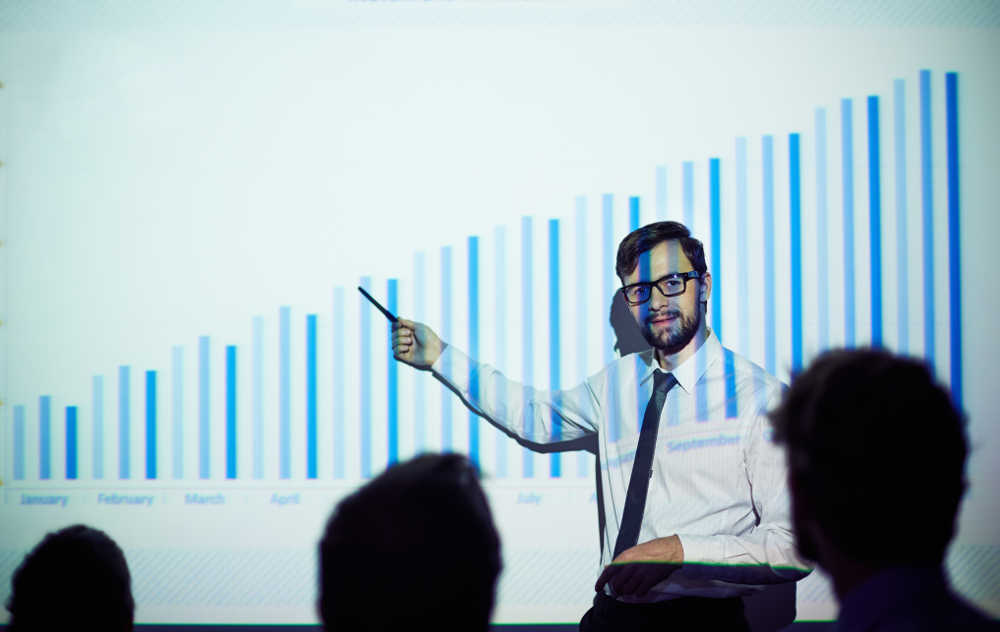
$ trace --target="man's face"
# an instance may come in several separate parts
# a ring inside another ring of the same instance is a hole
[[[663,354],[674,355],[685,348],[702,326],[702,301],[707,301],[710,284],[710,277],[706,272],[701,281],[694,279],[688,281],[684,293],[676,296],[666,297],[654,286],[647,302],[637,305],[629,305],[630,310],[647,342]],[[648,251],[641,254],[637,266],[624,280],[624,285],[645,281],[652,282],[671,274],[692,271],[693,267],[677,240],[662,241]]]

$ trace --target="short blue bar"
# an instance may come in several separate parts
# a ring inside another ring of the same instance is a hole
[[[184,475],[183,422],[183,405],[184,399],[183,392],[183,347],[175,345],[172,349],[171,371],[172,379],[172,463],[173,470],[172,475],[174,479],[182,479]]]
[[[157,479],[157,376],[156,371],[146,370],[145,375],[145,445],[146,449],[145,460],[146,469],[145,476],[147,480]]]
[[[694,163],[690,161],[684,161],[682,164],[682,188],[683,204],[684,224],[694,233]]]
[[[318,478],[317,407],[317,315],[309,313],[306,317],[306,437],[306,476],[310,479]]]
[[[851,99],[842,99],[841,104],[842,179],[843,220],[843,230],[844,244],[843,248],[844,272],[844,312],[845,346],[852,347],[856,344],[855,319],[856,305],[855,300],[854,195],[853,134],[853,112]]]
[[[615,359],[615,334],[607,319],[604,315],[610,315],[616,290],[617,277],[615,273],[615,238],[613,216],[613,196],[605,193],[602,197],[602,272],[603,276],[602,293],[603,299],[602,304],[604,308],[602,313],[604,338],[604,348],[603,361],[607,365]]]
[[[251,363],[251,376],[252,390],[251,394],[252,434],[253,443],[252,448],[252,477],[258,481],[264,477],[264,469],[263,448],[264,444],[263,423],[263,338],[264,320],[262,316],[255,316],[252,320]]]
[[[791,323],[792,371],[797,372],[803,367],[802,279],[801,179],[800,168],[800,137],[798,133],[789,134],[789,185],[790,207],[790,229]]]
[[[665,165],[656,166],[655,173],[656,208],[657,220],[662,221],[667,220],[667,170]]]
[[[533,335],[534,313],[534,300],[533,278],[535,271],[533,267],[533,233],[532,218],[526,216],[521,218],[521,270],[522,292],[522,371],[525,385],[529,388],[534,385],[534,342]],[[534,473],[533,453],[526,449],[522,449],[522,475],[527,478],[533,477]],[[533,419],[528,415],[524,420],[526,436],[530,436],[533,431]]]
[[[51,479],[51,396],[40,396],[39,401],[39,479]]]
[[[826,109],[817,107],[815,114],[816,211],[817,285],[818,311],[817,315],[818,325],[818,346],[821,351],[829,346],[829,264],[828,241],[828,185]]]
[[[370,478],[372,474],[371,453],[372,415],[371,411],[372,405],[372,379],[371,336],[372,332],[371,313],[371,307],[363,297],[358,296],[360,312],[360,400],[359,404],[361,421],[360,434],[360,462],[362,478]],[[364,275],[360,280],[360,284],[367,292],[372,293],[372,278]]]
[[[950,384],[953,400],[958,409],[962,411],[964,398],[963,385],[962,342],[961,274],[960,225],[960,181],[958,107],[958,75],[954,72],[948,72],[945,77],[948,204],[948,250],[949,291],[950,371],[951,375]]]
[[[587,216],[587,197],[581,195],[575,198],[575,266],[577,271],[582,271],[588,269]],[[585,274],[579,272],[574,275],[576,283],[575,287],[576,295],[573,309],[577,325],[577,338],[582,341],[587,340],[588,322],[587,314],[588,308],[588,280]],[[589,361],[587,344],[573,345],[577,353],[576,360],[578,371],[575,377],[581,383],[588,377],[587,373]],[[592,456],[585,451],[579,451],[577,458],[577,472],[579,477],[585,477],[589,475]]]
[[[211,449],[210,388],[210,337],[200,335],[198,344],[199,350],[199,478],[208,479],[211,475],[210,459]]]
[[[442,336],[445,341],[452,338],[452,246],[444,246],[441,250],[441,308]],[[441,393],[441,448],[443,452],[449,452],[453,450],[453,396],[450,390],[444,388]]]
[[[469,236],[467,241],[468,249],[468,283],[467,287],[468,303],[468,330],[470,357],[479,359],[479,305],[480,301],[479,292],[479,238],[475,236]],[[480,461],[480,418],[470,410],[468,416],[468,453],[470,460],[479,467]],[[479,387],[478,372],[472,369],[469,376],[470,393],[476,402],[479,397]]]
[[[909,350],[909,312],[908,217],[906,159],[907,144],[906,133],[905,84],[901,78],[893,81],[894,91],[894,144],[897,256],[897,340],[896,351],[906,354]]]
[[[399,393],[398,378],[398,364],[392,356],[391,338],[392,332],[391,323],[387,323],[386,329],[389,340],[387,363],[387,436],[388,443],[387,450],[388,464],[391,465],[399,461],[399,410],[398,397]],[[387,279],[387,306],[389,311],[395,314],[398,310],[398,279]]]
[[[19,405],[14,407],[14,443],[13,480],[25,480],[25,455],[26,433],[25,410],[24,406]]]
[[[710,236],[710,243],[711,273],[714,281],[713,290],[710,294],[712,327],[716,336],[722,338],[722,311],[721,307],[722,287],[721,264],[721,230],[722,226],[721,217],[721,162],[719,158],[710,158],[709,163]]]
[[[70,480],[74,480],[78,478],[78,410],[76,406],[67,406],[65,410],[65,470],[66,479]]]
[[[561,388],[560,379],[560,311],[559,220],[550,218],[548,227],[549,231],[549,352],[550,390],[555,393]],[[562,435],[562,429],[561,418],[553,411],[550,418],[551,428],[551,434],[554,441],[558,442]],[[550,476],[554,478],[561,476],[561,456],[559,452],[553,452],[550,456]],[[636,223],[638,220],[638,198],[632,198],[636,200],[635,213]]]
[[[104,380],[103,376],[98,375],[93,377],[92,384],[92,416],[93,420],[92,471],[94,480],[103,479],[104,473],[104,398]]]
[[[871,312],[871,343],[874,347],[883,345],[882,298],[882,258],[881,235],[881,182],[879,100],[877,96],[869,96],[867,100],[868,128],[869,222],[870,254],[870,269],[871,275],[870,290]]]
[[[764,297],[765,333],[764,338],[766,370],[773,375],[777,375],[776,340],[776,330],[775,321],[776,315],[775,264],[774,251],[775,243],[774,210],[773,138],[770,134],[762,137],[763,195],[764,247]]]
[[[726,417],[730,419],[736,419],[739,415],[739,408],[735,362],[735,355],[730,349],[725,349],[724,355],[725,395],[726,398],[725,403]]]
[[[346,305],[345,288],[336,286],[333,297],[333,447],[333,468],[334,478],[341,479],[346,478],[346,408],[345,404],[346,392],[346,353],[345,349],[346,339],[346,327],[345,323]]]
[[[413,416],[414,447],[416,453],[423,453],[427,448],[427,389],[421,385],[421,378],[416,377],[417,384],[413,390],[414,400],[412,412]],[[413,291],[414,317],[418,322],[427,322],[427,274],[426,253],[417,251],[414,255],[413,271],[414,275],[414,287]],[[498,274],[502,274],[503,270],[498,270]],[[498,288],[505,287],[498,284]]]
[[[640,198],[637,196],[629,196],[629,228],[630,232],[638,229],[640,224]]]
[[[282,480],[291,478],[291,368],[290,357],[291,335],[291,311],[289,306],[281,306],[279,310],[279,443],[279,476]]]
[[[921,147],[920,155],[921,167],[921,188],[923,236],[923,271],[924,355],[927,362],[933,366],[936,352],[935,321],[934,243],[934,203],[932,162],[931,97],[930,70],[922,70],[919,75],[920,91],[920,125]]]
[[[233,345],[226,345],[226,479],[237,479],[237,348]]]
[[[130,479],[130,414],[131,410],[130,397],[130,368],[126,366],[119,366],[119,479]]]

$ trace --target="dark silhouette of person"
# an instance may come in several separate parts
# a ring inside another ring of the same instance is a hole
[[[831,575],[840,607],[838,630],[997,630],[999,626],[953,593],[943,567],[944,555],[955,530],[955,520],[966,485],[965,466],[968,449],[963,417],[924,364],[880,350],[837,350],[824,353],[794,379],[781,404],[771,414],[776,440],[786,446],[793,526],[801,555],[816,562]]]
[[[67,630],[99,630],[113,632],[132,631],[134,618],[134,606],[129,569],[123,552],[106,533],[83,525],[74,525],[46,535],[26,556],[12,577],[12,591],[6,606],[11,616],[8,630],[15,632]]]
[[[474,465],[460,454],[421,455],[390,468],[339,503],[328,522],[319,547],[319,614],[326,631],[376,632],[401,630],[488,631],[501,564],[500,539]]]

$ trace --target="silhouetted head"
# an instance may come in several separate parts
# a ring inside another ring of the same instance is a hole
[[[823,550],[830,549],[840,556],[873,568],[904,565],[939,565],[953,535],[955,519],[965,487],[966,438],[963,419],[944,388],[937,384],[925,364],[878,350],[839,350],[823,353],[805,371],[795,377],[780,406],[770,414],[778,441],[786,444],[793,517],[798,547],[802,555],[824,565]]]
[[[123,552],[111,538],[103,532],[83,525],[75,525],[47,535],[25,558],[12,577],[12,590],[7,606],[11,616],[9,630],[14,632],[86,629],[90,630],[129,631],[133,629],[134,609],[129,570]]]
[[[452,630],[487,631],[494,602],[496,581],[501,567],[500,542],[485,495],[479,483],[476,469],[467,458],[454,454],[420,456],[390,468],[345,499],[336,508],[327,525],[319,550],[320,559],[319,614],[328,631]]]

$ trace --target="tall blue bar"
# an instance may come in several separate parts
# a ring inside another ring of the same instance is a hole
[[[226,479],[237,479],[237,348],[233,345],[226,345]]]
[[[897,250],[897,351],[905,354],[909,349],[909,316],[908,235],[908,211],[907,196],[906,151],[905,87],[903,79],[895,79],[894,84],[894,146]]]
[[[772,135],[765,135],[762,140],[763,185],[764,265],[765,362],[765,369],[773,375],[777,375],[776,340],[776,327],[775,322],[776,314],[775,265],[774,250],[775,244],[774,209],[773,140]]]
[[[962,329],[961,290],[960,210],[959,134],[958,121],[958,75],[954,72],[948,72],[945,77],[946,103],[947,178],[948,194],[948,245],[950,361],[950,386],[955,404],[961,411],[963,404]]]
[[[183,347],[175,345],[172,349],[171,371],[172,379],[172,463],[173,470],[172,475],[174,479],[182,479],[183,475],[184,452],[183,445],[183,382],[184,378],[183,367]]]
[[[470,357],[479,359],[479,239],[475,236],[469,236],[468,241],[468,330]],[[479,418],[475,413],[468,411],[468,423],[469,459],[478,466],[480,462],[480,423]],[[469,376],[470,391],[474,399],[478,401],[479,395],[478,371],[472,370]]]
[[[372,413],[371,414],[372,400],[371,394],[372,384],[371,329],[371,306],[359,295],[360,323],[360,394],[359,411],[361,419],[360,437],[361,477],[370,478],[372,474],[371,457]],[[365,276],[360,278],[360,284],[367,292],[372,293],[371,277]]]
[[[346,305],[345,289],[337,286],[334,290],[333,305],[333,432],[333,466],[334,478],[343,479],[346,475],[345,459],[346,455],[346,408],[345,404],[346,392],[346,354],[345,350],[346,338],[346,327],[345,323]]]
[[[640,198],[637,196],[629,196],[629,228],[630,232],[638,229],[640,224]]]
[[[496,366],[502,373],[508,370],[507,361],[507,307],[508,303],[507,278],[506,228],[501,225],[494,228],[494,283],[493,287],[494,297],[494,325]],[[498,478],[506,478],[508,474],[508,447],[509,443],[504,436],[494,442],[495,456],[494,475]]]
[[[208,479],[211,475],[210,451],[211,447],[210,402],[210,340],[209,336],[199,336],[199,478]]]
[[[149,480],[157,479],[157,390],[156,371],[147,370],[145,374],[145,405],[145,426],[146,468],[145,477]]]
[[[130,414],[131,410],[130,397],[130,368],[126,366],[119,366],[119,479],[130,479]]]
[[[923,270],[924,356],[929,364],[933,365],[936,353],[935,336],[935,294],[934,271],[934,223],[933,219],[934,209],[933,190],[931,112],[930,89],[930,70],[921,70],[919,77],[920,89],[921,187],[923,238]]]
[[[667,219],[667,170],[665,165],[660,165],[655,168],[656,214],[658,221],[663,221]]]
[[[399,439],[398,370],[399,365],[392,356],[391,339],[391,323],[387,323],[387,336],[389,337],[387,365],[387,424],[388,444],[387,449],[389,466],[399,461]],[[398,310],[398,279],[387,279],[387,302],[388,310],[395,314]]]
[[[871,276],[870,290],[871,310],[871,342],[873,346],[881,346],[883,342],[882,321],[882,282],[881,227],[881,181],[879,103],[878,96],[869,96],[867,100],[868,125],[869,209],[870,266]]]
[[[533,333],[534,315],[533,300],[534,296],[533,279],[535,272],[533,268],[533,230],[531,217],[522,217],[521,224],[521,270],[522,292],[522,369],[525,386],[530,389],[534,384],[534,347]],[[522,475],[527,478],[534,477],[534,466],[533,455],[528,449],[522,449]],[[528,437],[533,430],[533,419],[525,418],[525,432]]]
[[[66,406],[65,411],[65,475],[67,480],[74,480],[78,478],[78,439],[77,414],[78,410],[76,406]]]
[[[452,326],[452,249],[449,245],[441,248],[441,311],[442,335],[444,340],[451,340]],[[442,424],[441,433],[441,447],[443,452],[453,451],[453,395],[446,387],[441,394],[441,420]]]
[[[413,416],[414,446],[417,453],[423,452],[427,445],[427,408],[426,397],[427,389],[423,387],[421,377],[415,377]],[[426,254],[418,251],[414,256],[414,288],[413,292],[414,308],[414,319],[420,322],[427,322],[427,287]]]
[[[40,396],[39,401],[39,479],[51,479],[51,396]]]
[[[853,125],[852,99],[842,99],[841,104],[842,179],[843,220],[844,300],[845,345],[852,348],[855,344],[856,335],[855,328],[855,314],[856,310],[855,297],[854,205]]]
[[[749,323],[750,313],[749,300],[750,296],[749,271],[749,243],[747,144],[747,138],[736,138],[735,151],[735,170],[736,192],[737,222],[737,261],[745,263],[737,266],[738,291],[738,310],[739,330],[741,350],[744,355],[750,355],[750,328]]]
[[[683,204],[684,224],[694,233],[694,162],[685,160],[682,164],[682,188]]]
[[[712,315],[711,317],[712,327],[716,335],[721,338],[722,332],[721,299],[722,295],[721,256],[721,185],[720,180],[721,162],[719,158],[710,158],[709,164],[710,233],[711,269],[714,283],[710,298]]]
[[[318,477],[317,411],[317,315],[309,313],[306,317],[306,455],[306,475],[310,480]]]
[[[257,480],[264,478],[264,471],[263,448],[264,444],[263,423],[263,354],[264,350],[263,337],[264,319],[260,315],[252,318],[251,367],[251,381],[252,446],[252,477]]]
[[[790,228],[791,323],[792,371],[796,372],[803,367],[802,280],[802,261],[801,196],[800,151],[800,135],[792,132],[789,136],[789,172]]]
[[[821,351],[829,346],[829,266],[828,241],[828,201],[826,112],[825,108],[817,108],[815,114],[816,211],[817,262],[818,334],[818,346]]]
[[[561,389],[560,378],[560,362],[561,358],[560,341],[560,312],[559,287],[560,283],[559,256],[559,219],[549,219],[549,349],[550,391],[555,392]],[[561,456],[559,452],[553,452],[550,456],[550,477],[561,477]],[[562,435],[562,427],[561,420],[556,413],[552,411],[550,419],[553,440],[558,441]],[[638,218],[638,210],[636,205],[636,222]]]
[[[604,311],[602,315],[604,338],[604,349],[603,360],[605,365],[611,363],[615,356],[615,334],[608,321],[615,296],[617,278],[615,272],[615,240],[613,216],[613,196],[605,193],[602,197],[602,268],[603,282],[602,286]]]
[[[92,475],[95,480],[103,479],[104,471],[104,380],[103,376],[97,375],[92,378],[92,421],[93,425],[92,444]]]
[[[279,453],[279,476],[282,480],[291,478],[291,369],[290,355],[291,335],[291,318],[290,307],[283,306],[279,308]]]
[[[26,432],[25,411],[24,406],[14,406],[14,435],[13,439],[14,443],[13,476],[14,480],[25,480],[25,454]]]

